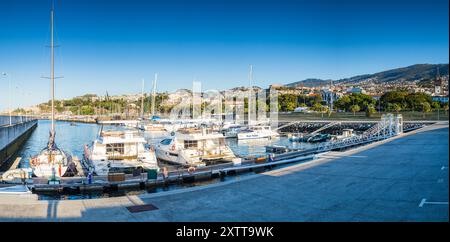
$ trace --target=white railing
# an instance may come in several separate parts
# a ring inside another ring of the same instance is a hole
[[[362,144],[385,139],[395,136],[403,132],[403,122],[401,114],[395,116],[391,114],[383,115],[380,121],[360,135],[335,141],[324,142],[318,146],[318,151],[321,152]]]

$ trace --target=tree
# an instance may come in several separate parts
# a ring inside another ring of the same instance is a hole
[[[359,105],[354,105],[350,106],[350,111],[353,112],[353,113],[355,117],[355,113],[360,111],[360,109]]]
[[[323,112],[327,110],[325,109],[329,107],[324,106],[323,105],[319,103],[315,103],[311,109],[314,111],[319,112]]]
[[[279,110],[283,112],[292,111],[297,107],[297,98],[295,95],[289,94],[283,94],[278,97],[279,109]]]
[[[366,110],[366,117],[370,117],[375,113],[376,113],[375,107],[373,105],[369,105]]]
[[[425,113],[430,112],[431,110],[431,105],[427,102],[423,102],[422,105],[422,110],[424,119],[425,117]]]
[[[449,109],[449,105],[447,104],[446,103],[443,107],[443,109],[445,110],[446,116]]]
[[[383,94],[380,98],[380,102],[384,107],[385,109],[390,110],[388,109],[392,110],[393,105],[396,104],[402,108],[402,107],[406,107],[406,98],[408,95],[408,93],[404,91],[391,91]]]
[[[395,102],[392,106],[392,110],[398,113],[402,110],[402,108],[400,104],[396,103]]]
[[[335,103],[334,101],[334,106],[338,109],[346,111],[347,109],[347,108],[351,102],[351,101],[348,95],[347,95],[340,97]]]
[[[372,106],[376,104],[376,100],[370,96],[365,94],[358,93],[354,93],[352,94],[343,96],[337,100],[334,104],[334,106],[338,109],[348,111],[352,105],[358,105],[360,108],[360,110],[366,111],[370,105],[371,106]]]
[[[416,111],[421,111],[423,108],[423,103],[428,103],[429,106],[432,102],[432,100],[431,96],[425,93],[411,93],[406,96],[405,100],[409,108]]]
[[[94,113],[94,109],[93,107],[88,105],[85,105],[81,107],[81,114],[84,115],[93,115]]]
[[[432,108],[436,110],[437,109],[441,108],[440,105],[440,103],[436,101],[435,101],[433,102],[432,103]]]

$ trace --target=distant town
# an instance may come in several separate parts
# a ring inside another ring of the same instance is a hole
[[[254,92],[259,92],[263,90],[268,94],[275,89],[278,94],[279,112],[316,112],[320,113],[341,112],[364,112],[368,116],[378,112],[391,112],[410,111],[429,112],[438,109],[448,112],[448,83],[449,79],[448,70],[448,64],[443,65],[426,65],[426,69],[416,73],[411,77],[406,76],[413,69],[417,69],[417,65],[405,68],[396,69],[401,71],[386,81],[381,78],[379,74],[355,77],[336,81],[311,79],[289,84],[272,84],[266,90],[256,86],[252,87]],[[57,116],[62,117],[81,115],[114,117],[115,116],[137,117],[141,113],[148,113],[152,104],[151,94],[143,93],[116,95],[109,96],[106,90],[104,95],[88,94],[68,99],[56,100],[55,104]],[[192,98],[192,91],[188,89],[180,89],[174,92],[159,92],[155,94],[155,102],[156,112],[161,115],[170,113],[173,107]],[[51,111],[50,101],[30,107],[16,109],[11,112],[15,115],[48,115]],[[235,93],[248,91],[250,87],[237,87],[232,89],[221,91],[221,95],[227,92]],[[202,94],[203,105],[211,101],[208,95]],[[247,111],[247,98],[243,103]],[[391,73],[396,70],[390,70],[382,73]]]

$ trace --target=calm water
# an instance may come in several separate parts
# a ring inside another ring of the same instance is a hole
[[[70,122],[64,122],[56,121],[56,142],[60,148],[73,155],[81,158],[83,154],[83,146],[94,141],[101,128],[101,125],[94,124],[76,123],[72,126]],[[242,174],[235,176],[228,176],[226,177],[186,184],[171,185],[170,187],[165,187],[148,190],[129,190],[104,193],[94,192],[79,194],[48,195],[40,194],[39,199],[69,199],[92,198],[118,196],[134,194],[138,194],[146,192],[156,192],[214,183],[232,179],[238,179],[247,174]],[[285,137],[261,140],[239,141],[235,139],[227,139],[227,143],[237,156],[261,156],[266,154],[265,150],[265,146],[270,145],[285,145],[298,148],[308,148],[313,145],[306,143],[292,143]],[[51,122],[47,120],[38,120],[38,126],[24,145],[18,152],[16,157],[22,157],[21,167],[28,167],[29,158],[39,153],[47,144]],[[170,134],[164,133],[149,133],[145,132],[144,135],[149,144],[156,144]],[[126,128],[119,126],[104,126],[103,130],[122,130]]]

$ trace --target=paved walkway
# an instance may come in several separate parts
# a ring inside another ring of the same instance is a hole
[[[324,155],[320,159],[257,175],[241,178],[240,180],[162,193],[113,198],[67,201],[38,201],[35,195],[0,195],[0,221],[49,221],[223,221],[449,221],[448,191],[449,135],[448,123],[428,127],[424,130],[346,152],[331,152]],[[134,213],[129,212],[126,206],[136,205],[151,204],[157,207],[157,210]]]

